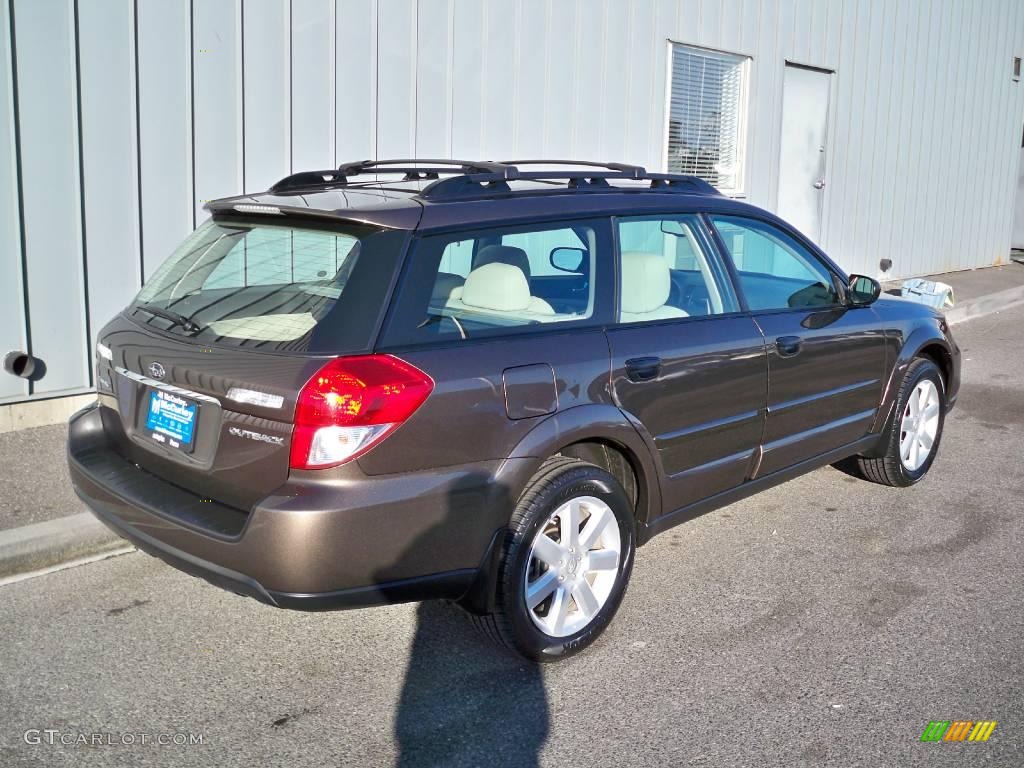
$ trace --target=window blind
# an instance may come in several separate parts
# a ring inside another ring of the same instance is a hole
[[[746,57],[673,44],[671,48],[671,87],[668,116],[667,170],[671,172],[696,175],[725,192],[739,192],[742,182],[742,122],[745,92]]]

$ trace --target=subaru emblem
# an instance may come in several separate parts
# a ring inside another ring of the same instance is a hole
[[[164,366],[158,362],[153,362],[148,367],[148,371],[151,376],[156,379],[162,379],[165,377],[166,373]]]

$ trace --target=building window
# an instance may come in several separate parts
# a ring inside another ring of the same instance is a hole
[[[738,194],[743,192],[745,126],[749,57],[671,43],[670,58],[666,166],[669,172],[695,175],[707,181],[724,193]]]

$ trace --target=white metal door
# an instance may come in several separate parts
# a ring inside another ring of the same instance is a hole
[[[788,64],[785,68],[778,202],[778,214],[815,242],[820,238],[825,179],[826,142],[831,72]]]

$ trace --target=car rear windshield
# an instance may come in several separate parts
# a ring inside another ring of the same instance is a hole
[[[368,349],[405,239],[405,233],[358,225],[317,228],[313,225],[292,226],[213,219],[199,227],[151,277],[128,309],[135,321],[206,344],[240,346],[267,351],[301,351],[339,353]]]

